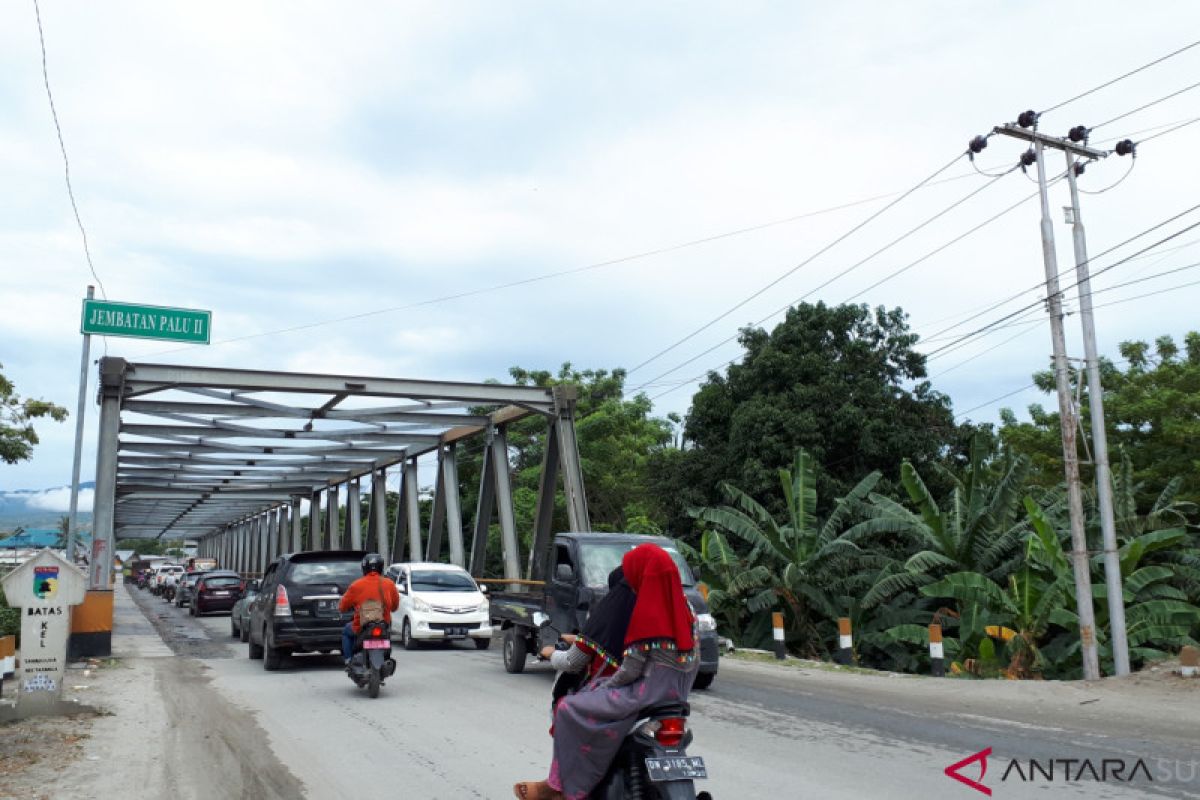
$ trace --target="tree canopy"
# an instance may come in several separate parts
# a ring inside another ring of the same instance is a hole
[[[743,329],[739,338],[745,352],[741,363],[730,366],[724,375],[711,372],[696,394],[686,422],[684,452],[670,455],[666,471],[676,477],[676,485],[660,488],[681,505],[712,505],[721,501],[716,488],[727,480],[758,499],[775,514],[783,510],[777,470],[789,466],[796,451],[803,448],[821,468],[817,472],[817,489],[824,505],[848,493],[863,476],[878,470],[883,476],[882,489],[896,485],[900,463],[906,459],[918,464],[944,457],[949,445],[963,439],[951,413],[949,398],[933,390],[926,378],[925,357],[913,349],[918,337],[909,331],[904,311],[856,305],[827,306],[820,303],[795,305],[772,331],[750,327]],[[672,525],[680,523],[684,515],[674,511]]]
[[[1181,499],[1200,501],[1200,484],[1194,476],[1200,465],[1200,333],[1190,332],[1185,336],[1183,353],[1171,336],[1160,336],[1152,346],[1144,341],[1124,341],[1120,346],[1124,369],[1107,359],[1100,359],[1107,434],[1111,450],[1110,463],[1119,462],[1121,451],[1128,455],[1147,498],[1162,491],[1174,476],[1182,477]],[[1038,471],[1036,477],[1044,485],[1056,485],[1063,477],[1059,414],[1036,404],[1029,406],[1030,421],[1020,422],[1012,411],[1004,408],[999,434],[1007,449],[1030,456]],[[1047,370],[1033,376],[1039,388],[1048,394],[1055,391],[1053,373]],[[1082,395],[1081,422],[1090,439],[1090,407],[1085,380]],[[1093,478],[1087,463],[1080,464],[1087,480]],[[1081,447],[1081,461],[1091,462]],[[1080,376],[1073,372],[1076,383]]]
[[[47,416],[56,421],[64,421],[69,413],[65,408],[44,400],[20,397],[17,393],[14,384],[0,372],[0,461],[11,465],[29,459],[40,440],[30,420]]]

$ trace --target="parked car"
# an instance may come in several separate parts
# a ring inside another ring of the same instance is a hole
[[[366,553],[360,550],[336,550],[332,551],[311,551],[282,555],[268,566],[261,580],[259,595],[250,603],[248,654],[251,659],[262,659],[266,670],[277,670],[286,655],[301,652],[340,652],[342,626],[353,617],[351,613],[342,614],[337,610],[341,596],[353,582],[362,576],[361,562]]]
[[[176,589],[174,604],[178,607],[182,607],[189,606],[194,590],[196,583],[202,575],[206,574],[207,570],[193,570],[185,573],[179,580]]]
[[[196,616],[215,611],[230,611],[241,596],[243,581],[237,572],[225,570],[214,570],[201,575],[195,585],[189,613]]]
[[[400,609],[393,617],[393,634],[398,633],[400,642],[408,650],[415,649],[420,641],[445,641],[470,638],[478,649],[487,649],[491,644],[492,629],[489,619],[489,603],[487,597],[467,571],[457,566],[441,563],[411,562],[390,565],[384,575],[395,581],[400,594]]]
[[[246,585],[241,596],[231,611],[231,636],[238,638],[243,642],[248,642],[250,604],[259,593],[260,581],[251,579]]]
[[[719,647],[716,623],[687,563],[670,538],[624,533],[575,532],[556,534],[553,547],[548,549],[542,572],[548,578],[543,586],[516,592],[490,592],[492,624],[503,632],[503,663],[509,673],[518,673],[524,670],[527,655],[537,653],[539,636],[535,616],[545,615],[553,628],[561,633],[576,633],[581,630],[592,605],[607,593],[607,579],[610,571],[621,565],[625,553],[642,543],[654,543],[664,548],[676,563],[686,597],[697,617],[700,642],[700,664],[693,688],[704,690],[711,684],[718,671]]]

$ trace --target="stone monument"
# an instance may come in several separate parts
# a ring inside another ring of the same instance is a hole
[[[3,589],[10,606],[21,608],[21,639],[20,656],[21,674],[17,696],[17,711],[22,716],[41,713],[53,713],[61,699],[70,627],[70,607],[84,602],[87,586],[87,576],[72,564],[47,548],[29,559],[2,579]]]

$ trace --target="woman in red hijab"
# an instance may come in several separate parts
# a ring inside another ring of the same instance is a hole
[[[656,544],[643,544],[625,554],[622,565],[626,581],[637,595],[625,636],[625,649],[620,667],[613,676],[559,702],[555,717],[554,762],[548,781],[516,783],[513,794],[523,800],[584,800],[604,776],[622,741],[636,722],[641,709],[662,703],[685,701],[699,665],[695,617],[684,594],[678,568],[669,554]]]

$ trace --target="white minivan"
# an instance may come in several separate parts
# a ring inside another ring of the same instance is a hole
[[[392,630],[406,650],[415,649],[420,641],[445,641],[470,638],[478,649],[489,648],[492,634],[487,597],[467,571],[457,566],[441,563],[409,562],[393,564],[385,571],[385,576],[396,583],[400,598],[400,609],[393,615]]]

